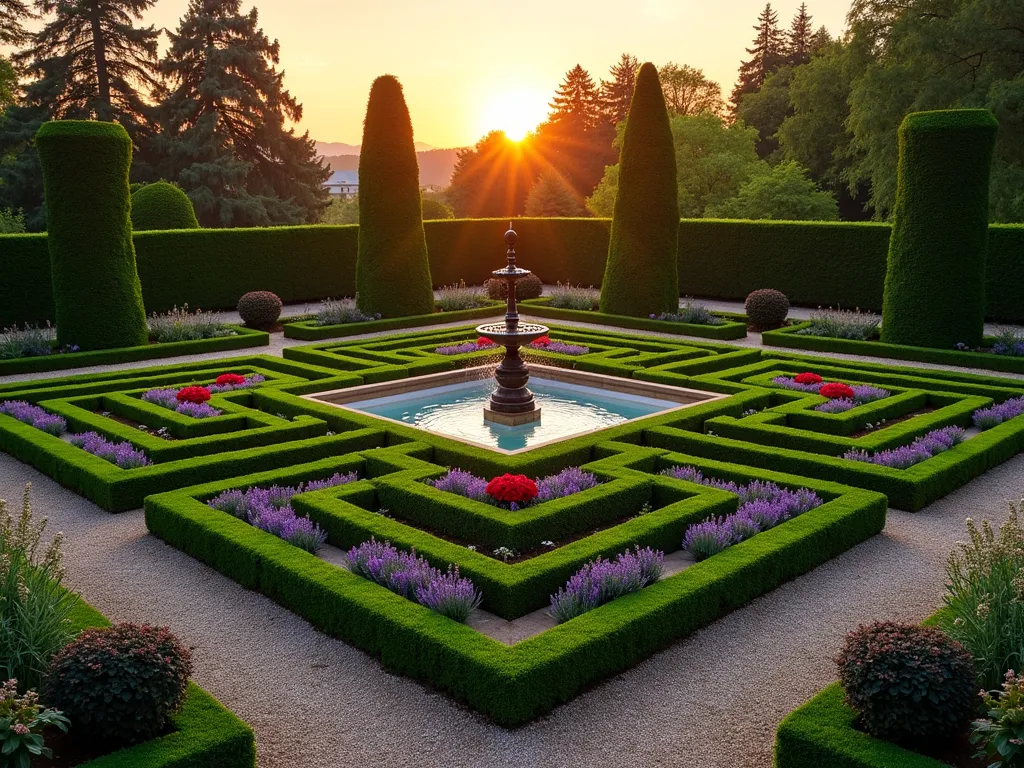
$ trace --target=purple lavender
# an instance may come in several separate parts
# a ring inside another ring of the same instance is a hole
[[[828,413],[835,413],[848,410],[856,405],[864,404],[889,397],[891,392],[882,388],[866,385],[850,385],[854,393],[853,405],[843,406],[835,406],[836,400],[817,406],[815,410]],[[818,394],[822,386],[829,382],[822,382],[811,384],[804,384],[796,382],[794,378],[785,376],[777,376],[771,382],[778,387],[790,390],[814,394]],[[829,410],[831,406],[840,410]],[[846,403],[851,402],[845,398]]]
[[[131,469],[147,466],[152,464],[144,452],[135,448],[130,442],[110,442],[95,432],[91,431],[86,433],[69,435],[71,444],[103,459],[123,469]]]
[[[177,390],[171,389],[154,389],[144,392],[141,397],[142,400],[174,411],[193,418],[207,418],[222,415],[222,412],[206,403],[178,402],[177,397]]]
[[[885,389],[868,385],[851,385],[854,395],[854,399],[857,404],[863,404],[886,398],[890,396],[891,392]]]
[[[353,573],[376,583],[408,599],[413,600],[454,620],[465,622],[469,615],[481,602],[482,597],[470,580],[460,577],[457,567],[445,573],[433,567],[423,558],[416,555],[415,551],[407,552],[397,549],[388,542],[381,543],[372,538],[347,552],[347,566]]]
[[[595,475],[575,467],[569,467],[553,475],[535,479],[539,494],[532,503],[538,503],[568,496],[596,486],[600,484]],[[437,480],[427,480],[427,484],[439,490],[454,493],[481,502],[498,506],[504,506],[488,495],[486,489],[488,481],[462,469],[452,469]],[[521,506],[514,503],[509,508],[514,511]]]
[[[254,387],[266,381],[266,377],[260,374],[250,374],[245,376],[245,382],[240,384],[227,384],[219,385],[212,383],[205,386],[211,394],[216,394]]]
[[[439,490],[457,494],[470,499],[489,503],[491,500],[486,491],[487,480],[476,476],[470,472],[459,469],[451,469],[448,473],[435,480],[428,480],[427,484]]]
[[[556,474],[537,480],[538,495],[537,502],[546,501],[571,495],[594,487],[599,484],[596,476],[577,467],[569,467]]]
[[[973,415],[973,422],[975,426],[983,430],[987,430],[1008,420],[1024,414],[1024,397],[1016,397],[990,407],[976,410]]]
[[[336,473],[329,478],[302,483],[294,487],[274,485],[268,488],[251,487],[246,490],[234,489],[223,492],[207,502],[210,507],[228,513],[311,553],[315,553],[326,541],[328,535],[307,517],[297,515],[291,505],[292,498],[298,494],[345,484],[359,479],[355,471],[348,473]]]
[[[844,459],[869,463],[896,469],[905,469],[926,460],[955,446],[963,441],[965,432],[961,427],[950,426],[932,431],[915,439],[910,445],[879,451],[872,455],[861,449],[852,449],[843,454]]]
[[[469,579],[460,577],[458,566],[449,567],[449,572],[432,578],[429,583],[416,589],[416,600],[422,605],[460,623],[465,623],[472,611],[478,607],[482,600],[482,595]]]
[[[683,548],[692,553],[698,561],[718,553],[730,546],[821,505],[824,501],[808,488],[785,489],[770,481],[755,480],[745,485],[704,476],[702,472],[693,466],[675,466],[662,471],[663,475],[735,493],[740,498],[736,513],[722,518],[713,518],[689,527],[684,535]]]
[[[841,413],[852,409],[858,405],[853,399],[843,398],[836,398],[825,402],[815,407],[814,411],[825,413]]]
[[[466,342],[461,344],[444,346],[437,347],[434,351],[437,354],[449,356],[468,353],[491,347],[483,347],[478,345],[474,342]]]
[[[614,561],[600,558],[586,564],[571,577],[564,587],[550,597],[551,613],[558,622],[562,623],[626,594],[637,591],[659,579],[663,572],[664,552],[636,546],[634,550],[620,553]]]
[[[588,347],[581,345],[575,345],[557,341],[552,341],[544,345],[537,345],[533,348],[549,352],[574,356],[584,355],[590,352]]]
[[[7,415],[47,433],[57,437],[67,431],[67,424],[64,418],[51,414],[42,408],[24,401],[0,401],[0,414]]]
[[[772,379],[773,384],[781,388],[808,393],[817,394],[825,382],[820,382],[812,384],[804,384],[796,382],[792,377],[779,376]]]
[[[735,542],[733,527],[729,518],[713,518],[703,522],[689,526],[684,535],[682,547],[693,555],[698,562],[725,550]]]

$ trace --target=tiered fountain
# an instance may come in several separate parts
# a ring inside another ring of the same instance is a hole
[[[528,270],[517,267],[515,247],[518,237],[511,226],[504,236],[507,247],[507,266],[503,269],[493,271],[492,275],[496,278],[505,280],[507,284],[507,303],[504,323],[483,324],[477,327],[477,333],[506,348],[503,359],[495,371],[497,386],[484,410],[484,420],[504,425],[515,426],[541,420],[541,410],[528,386],[529,370],[520,355],[520,348],[547,334],[549,329],[545,326],[520,322],[517,309],[516,282],[532,273]]]

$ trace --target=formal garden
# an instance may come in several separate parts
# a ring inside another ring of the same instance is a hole
[[[0,448],[16,472],[40,474],[79,497],[82,508],[135,517],[198,578],[250,590],[502,732],[527,732],[578,697],[600,699],[612,679],[717,621],[879,536],[894,515],[905,533],[926,524],[932,506],[1024,452],[1024,332],[1020,287],[1024,278],[1024,226],[988,224],[989,173],[997,123],[985,109],[913,113],[900,128],[899,185],[892,224],[679,220],[672,134],[657,71],[641,67],[623,139],[613,218],[423,221],[411,122],[398,80],[381,76],[370,92],[361,154],[359,226],[200,229],[188,198],[171,184],[129,188],[132,143],[120,125],[93,121],[48,121],[36,137],[46,188],[48,233],[1,235]],[[0,752],[11,766],[254,766],[259,745],[279,733],[261,720],[253,730],[196,683],[186,634],[195,628],[107,622],[63,571],[62,548],[26,489],[21,512],[0,504],[0,637],[6,669],[0,701]],[[944,605],[923,627],[879,614],[847,636],[832,676],[841,678],[780,724],[776,752],[778,768],[1022,765],[1022,536],[1017,506],[1004,521],[965,524],[965,543],[951,551]]]

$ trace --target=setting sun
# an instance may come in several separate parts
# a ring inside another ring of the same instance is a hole
[[[539,91],[514,90],[497,93],[490,102],[485,104],[480,117],[481,134],[497,129],[503,131],[510,140],[517,141],[521,140],[543,120],[547,114],[549,94]]]

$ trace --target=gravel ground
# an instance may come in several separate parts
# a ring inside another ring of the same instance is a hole
[[[0,453],[0,497],[16,503],[26,480],[34,484],[34,506],[69,536],[65,550],[69,584],[112,619],[167,624],[195,649],[195,679],[256,729],[260,768],[303,766],[510,766],[601,766],[613,760],[621,766],[770,766],[774,730],[783,716],[835,678],[831,661],[846,631],[867,620],[890,618],[917,621],[931,613],[941,602],[944,558],[963,533],[964,517],[1001,519],[1007,500],[1024,495],[1024,456],[1019,456],[917,514],[891,512],[884,533],[801,578],[778,589],[556,710],[551,715],[517,731],[503,731],[440,694],[387,672],[365,654],[322,635],[296,616],[148,535],[141,510],[112,516],[14,459]],[[279,336],[271,350],[284,346]]]

